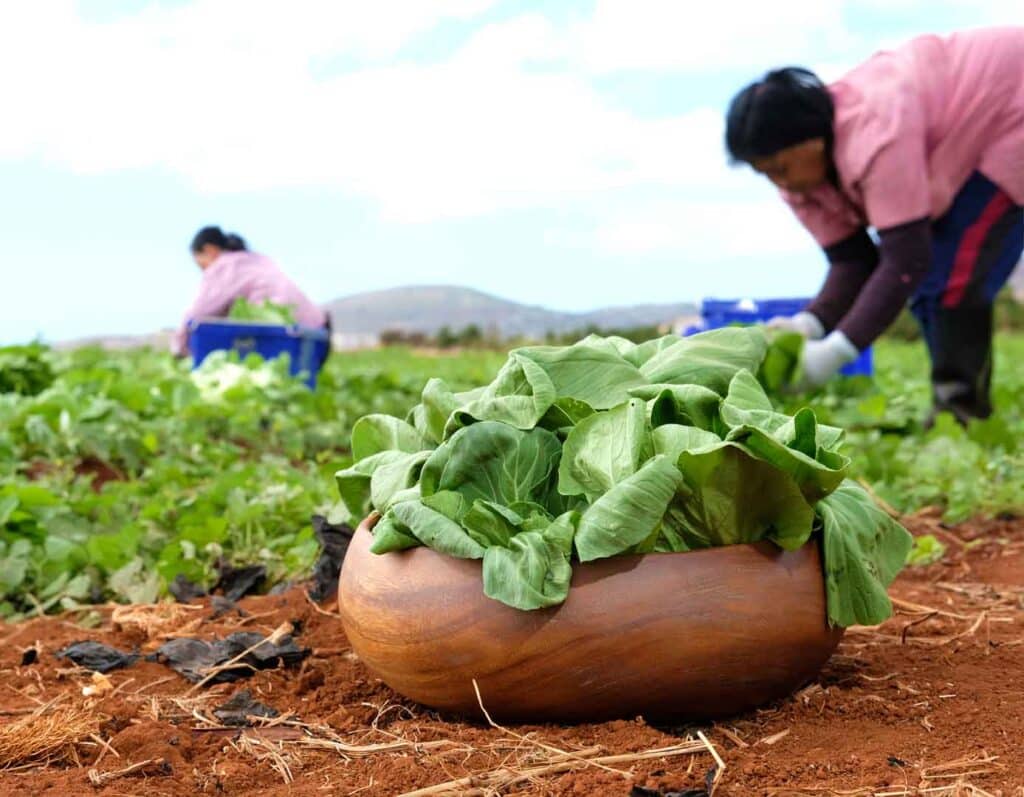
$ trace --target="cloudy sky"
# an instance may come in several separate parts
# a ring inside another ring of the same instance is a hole
[[[80,0],[39,0],[0,5],[0,244],[4,278],[0,296],[0,342],[150,330],[174,324],[196,288],[198,273],[188,255],[187,244],[197,227],[213,222],[244,234],[254,248],[275,258],[317,300],[402,284],[455,283],[561,309],[718,296],[802,295],[814,291],[823,273],[821,255],[762,179],[727,166],[721,146],[722,112],[733,92],[771,66],[806,63],[830,79],[873,52],[916,34],[998,23],[1024,23],[1021,0],[740,0],[712,3],[677,0],[296,0]]]

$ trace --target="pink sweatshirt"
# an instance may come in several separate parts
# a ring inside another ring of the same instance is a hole
[[[204,272],[197,296],[185,314],[183,322],[172,339],[171,348],[175,354],[187,353],[188,336],[187,325],[190,320],[226,316],[234,300],[243,297],[252,302],[268,300],[277,304],[293,306],[298,325],[316,328],[322,327],[326,322],[325,312],[307,298],[293,282],[268,257],[248,251],[223,252]]]
[[[1018,204],[1024,204],[1024,26],[967,31],[943,37],[930,35],[917,38],[897,49],[876,54],[829,87],[835,106],[833,157],[842,190],[828,184],[806,195],[782,193],[799,218],[823,247],[848,238],[866,225],[882,230],[920,219],[940,217],[972,173],[978,170],[1005,191]]]

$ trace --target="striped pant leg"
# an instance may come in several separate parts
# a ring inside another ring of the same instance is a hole
[[[931,271],[913,299],[912,309],[920,324],[931,357],[934,406],[937,412],[950,411],[964,424],[971,417],[986,418],[992,413],[991,398],[993,314],[995,296],[1008,280],[1024,249],[1024,209],[1014,203],[1007,194],[980,173],[976,173],[961,190],[947,214],[933,224],[933,262]]]

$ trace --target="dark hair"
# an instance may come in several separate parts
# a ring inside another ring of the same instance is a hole
[[[191,244],[191,252],[196,253],[201,251],[205,245],[213,245],[225,251],[244,251],[248,248],[243,238],[233,233],[226,233],[218,226],[207,226],[200,229],[193,238]]]
[[[734,97],[728,109],[726,123],[726,146],[732,163],[749,162],[757,158],[769,156],[782,149],[816,138],[824,138],[830,152],[832,142],[834,109],[832,99],[825,84],[812,71],[798,67],[788,67],[768,72],[761,80],[747,86]]]

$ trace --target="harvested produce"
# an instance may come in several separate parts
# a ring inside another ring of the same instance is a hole
[[[249,301],[243,296],[234,301],[229,311],[228,317],[233,320],[282,325],[293,325],[297,323],[294,308],[289,305],[278,304],[266,299],[261,302],[255,303]]]
[[[687,338],[668,336],[636,344],[621,338],[591,336],[569,347],[540,346],[514,349],[491,383],[466,392],[454,392],[440,379],[431,379],[405,419],[375,413],[357,420],[352,433],[353,465],[336,473],[340,500],[329,521],[350,523],[375,510],[383,515],[374,532],[373,553],[384,554],[422,545],[453,557],[482,560],[483,590],[488,596],[518,609],[531,610],[563,603],[570,587],[573,561],[586,562],[624,554],[673,553],[768,540],[784,550],[795,550],[820,533],[824,552],[828,619],[832,625],[876,624],[892,614],[886,588],[905,561],[912,539],[848,475],[849,459],[840,452],[844,431],[818,422],[813,410],[804,408],[791,415],[777,411],[755,376],[772,360],[768,338],[759,327],[720,329]]]

